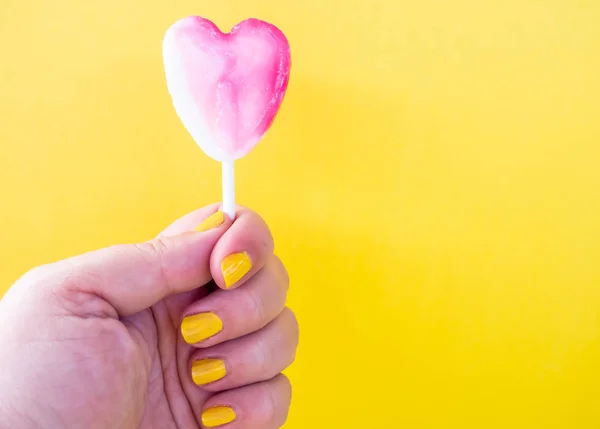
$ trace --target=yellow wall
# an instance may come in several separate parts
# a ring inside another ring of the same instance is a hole
[[[302,330],[298,361],[289,372],[296,388],[288,429],[372,428],[449,429],[535,428],[594,429],[600,427],[600,29],[600,3],[595,0],[300,0],[56,1],[4,0],[0,1],[0,213],[0,291],[31,266],[112,243],[147,239],[185,212],[219,199],[219,168],[195,146],[175,115],[164,81],[160,46],[165,29],[179,17],[201,14],[226,29],[250,15],[275,23],[288,35],[292,47],[293,71],[287,98],[270,134],[238,167],[238,200],[262,213],[274,230],[277,251],[289,266],[293,282],[290,303],[298,312]]]

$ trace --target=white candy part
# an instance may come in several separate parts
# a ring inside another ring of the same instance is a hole
[[[219,146],[215,144],[209,128],[205,122],[204,116],[196,104],[188,87],[185,72],[181,55],[176,43],[177,24],[174,24],[167,32],[163,41],[163,58],[165,69],[167,87],[173,101],[174,107],[183,124],[198,146],[210,157],[220,162],[232,162],[240,156],[228,156]]]

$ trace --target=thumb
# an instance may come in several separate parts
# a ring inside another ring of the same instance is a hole
[[[170,295],[189,291],[204,285],[210,281],[210,255],[216,243],[231,224],[226,216],[220,225],[202,232],[203,226],[221,218],[221,213],[216,213],[216,205],[198,211],[186,216],[176,223],[189,225],[191,219],[196,219],[201,227],[183,232],[180,226],[175,228],[179,234],[159,237],[146,243],[118,245],[91,252],[42,267],[37,270],[37,275],[43,277],[43,283],[54,289],[59,295],[72,297],[68,302],[78,304],[88,295],[101,298],[113,307],[119,316],[127,316],[148,308]]]

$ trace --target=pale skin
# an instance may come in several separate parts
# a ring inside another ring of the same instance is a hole
[[[294,313],[285,306],[289,280],[285,267],[274,253],[273,239],[265,222],[255,212],[239,207],[234,223],[225,216],[223,223],[201,232],[193,231],[220,208],[216,204],[189,214],[173,223],[155,239],[144,243],[113,246],[33,269],[14,284],[0,302],[0,427],[26,429],[185,429],[216,427],[226,429],[275,429],[282,426],[287,417],[291,395],[290,382],[281,372],[294,361],[298,338],[298,328]],[[231,285],[225,285],[235,268],[223,271],[222,260],[242,253],[251,263],[235,265],[249,270]],[[210,322],[198,325],[196,315]],[[186,334],[181,325],[194,328]]]

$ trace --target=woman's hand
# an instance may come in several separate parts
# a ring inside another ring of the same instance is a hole
[[[281,373],[294,359],[298,338],[296,317],[285,305],[289,279],[283,264],[273,253],[273,241],[267,225],[254,212],[240,208],[233,224],[212,206],[192,213],[178,220],[153,241],[135,245],[120,245],[96,251],[32,270],[17,282],[0,302],[0,427],[26,429],[206,428],[223,426],[227,429],[276,429],[284,423],[290,403],[290,383]]]

